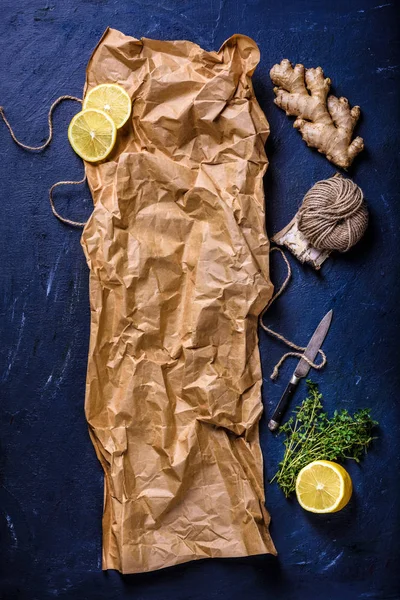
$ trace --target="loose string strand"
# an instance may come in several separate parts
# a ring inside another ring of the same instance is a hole
[[[54,215],[61,221],[66,224],[76,227],[84,227],[86,223],[82,222],[74,221],[64,217],[59,214],[55,207],[53,197],[53,191],[56,187],[64,185],[77,185],[85,183],[86,179],[86,173],[83,178],[79,181],[61,181],[56,183],[52,185],[49,191],[49,199],[51,208]]]
[[[7,127],[14,142],[21,147],[27,150],[34,151],[39,151],[45,149],[50,143],[52,139],[53,135],[52,113],[58,104],[65,100],[79,101],[78,102],[82,103],[82,100],[74,96],[68,95],[63,95],[56,99],[51,106],[48,113],[48,126],[49,132],[48,136],[46,140],[42,145],[38,146],[31,146],[23,143],[18,140],[9,122],[4,113],[4,108],[0,106],[0,115]]]
[[[274,331],[263,323],[263,317],[272,304],[283,292],[286,288],[291,278],[292,273],[290,264],[285,254],[281,248],[275,246],[270,249],[270,253],[277,250],[283,258],[287,268],[287,275],[284,281],[276,293],[272,297],[261,313],[260,318],[260,325],[266,332],[295,350],[297,352],[288,352],[284,354],[275,366],[270,377],[274,381],[279,374],[279,370],[285,360],[289,357],[296,357],[304,359],[312,368],[321,369],[326,365],[327,361],[325,353],[321,349],[317,350],[321,357],[321,363],[316,363],[307,358],[304,354],[306,347],[300,346],[289,340],[282,335]]]
[[[52,140],[53,136],[53,130],[52,115],[54,110],[58,104],[65,100],[75,101],[82,103],[82,99],[69,95],[63,95],[56,99],[51,106],[48,113],[48,125],[49,133],[45,142],[39,146],[30,146],[18,140],[8,120],[5,115],[3,107],[0,106],[0,115],[8,129],[13,140],[17,145],[26,150],[33,151],[40,151],[46,148]],[[86,179],[86,173],[82,180],[76,181],[61,181],[52,185],[49,191],[49,200],[52,212],[59,220],[66,224],[77,227],[84,227],[86,223],[71,220],[60,215],[60,213],[56,210],[53,198],[53,192],[56,187],[63,185],[79,185],[85,183]]]

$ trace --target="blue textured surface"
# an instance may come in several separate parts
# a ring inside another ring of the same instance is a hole
[[[295,502],[287,502],[276,486],[266,485],[267,505],[273,518],[271,530],[280,557],[201,561],[150,574],[122,577],[114,572],[102,573],[100,567],[103,476],[88,437],[83,408],[89,327],[88,272],[79,243],[79,231],[64,226],[52,217],[47,200],[49,186],[60,179],[80,179],[83,165],[67,145],[66,128],[77,107],[67,103],[56,110],[54,142],[47,151],[33,156],[14,145],[0,123],[1,232],[0,237],[1,275],[1,453],[0,526],[2,579],[0,597],[5,600],[92,599],[179,600],[238,599],[317,600],[399,599],[399,541],[398,441],[400,433],[398,359],[400,285],[398,276],[400,198],[398,190],[399,102],[399,53],[396,3],[373,0],[335,1],[198,0],[192,1],[62,0],[2,0],[0,27],[0,100],[19,136],[33,145],[46,136],[46,116],[49,103],[62,93],[81,95],[87,59],[108,24],[130,35],[166,39],[189,38],[207,49],[215,49],[235,31],[252,36],[261,48],[261,62],[253,79],[257,95],[273,131],[266,147],[271,164],[265,180],[268,233],[279,230],[292,217],[304,194],[314,182],[335,172],[323,157],[307,148],[287,117],[274,104],[269,68],[284,57],[309,66],[321,65],[334,82],[335,91],[363,109],[358,133],[365,138],[367,150],[356,159],[351,175],[363,187],[371,212],[371,225],[363,241],[349,254],[329,259],[319,275],[291,260],[294,275],[289,289],[268,315],[268,323],[302,344],[328,309],[334,307],[334,319],[325,347],[330,365],[312,378],[320,383],[329,412],[340,406],[350,409],[369,406],[381,424],[380,437],[360,467],[348,464],[356,491],[348,508],[329,518],[305,514]],[[280,396],[294,363],[286,364],[277,383],[270,383],[269,373],[284,349],[261,332],[265,407],[269,412]],[[90,214],[90,193],[74,189],[58,196],[58,205],[64,214],[79,220]],[[273,475],[282,452],[282,442],[267,431],[265,416],[260,430],[267,478]],[[274,256],[273,275],[276,282],[284,273]],[[296,399],[304,395],[304,383]]]

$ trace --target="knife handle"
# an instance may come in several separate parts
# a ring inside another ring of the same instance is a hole
[[[284,414],[297,387],[297,385],[300,379],[294,375],[293,375],[286,388],[284,393],[281,398],[273,414],[271,419],[268,424],[268,426],[271,431],[275,431],[279,428],[281,420]]]

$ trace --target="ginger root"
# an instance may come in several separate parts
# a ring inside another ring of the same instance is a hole
[[[274,102],[289,115],[297,117],[294,123],[294,127],[299,130],[308,146],[316,148],[321,153],[325,154],[329,161],[341,168],[346,169],[350,166],[353,160],[364,148],[364,143],[362,137],[357,137],[351,142],[353,132],[360,115],[360,106],[354,106],[351,110],[347,98],[338,98],[332,95],[328,96],[331,83],[330,78],[325,78],[321,67],[307,69],[299,63],[293,68],[289,60],[285,59],[279,64],[274,65],[270,72],[271,81],[277,86],[274,90],[276,97]]]

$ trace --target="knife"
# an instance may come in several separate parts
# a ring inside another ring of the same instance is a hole
[[[284,393],[281,398],[268,424],[269,430],[274,431],[278,429],[282,418],[285,412],[301,378],[306,376],[311,368],[307,361],[301,358]],[[330,310],[323,318],[316,329],[307,346],[303,355],[313,362],[327,334],[332,320],[333,310]]]

